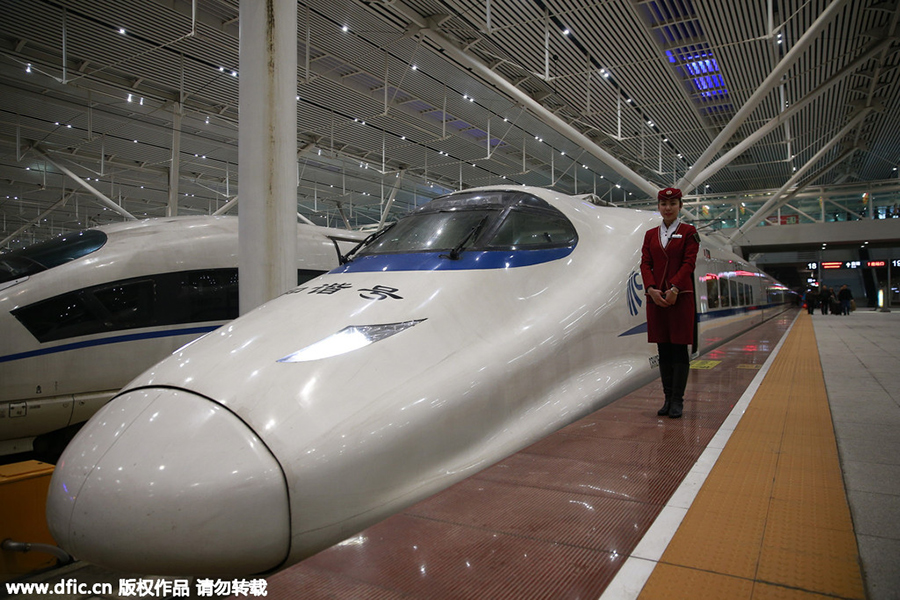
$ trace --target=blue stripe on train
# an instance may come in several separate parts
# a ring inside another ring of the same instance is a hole
[[[560,259],[569,255],[573,251],[573,247],[526,250],[463,251],[457,260],[450,259],[447,252],[431,252],[365,255],[357,257],[350,262],[331,271],[330,274],[338,274],[363,272],[415,271],[461,270],[514,268],[534,265]]]
[[[138,333],[122,335],[99,339],[88,340],[3,356],[0,356],[0,363],[84,348],[146,339],[204,334],[217,329],[220,325],[214,325],[161,331]]]

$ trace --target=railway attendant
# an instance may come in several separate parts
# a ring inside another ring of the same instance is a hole
[[[646,231],[642,247],[641,274],[648,299],[647,308],[648,342],[657,344],[659,355],[659,366],[665,401],[657,415],[680,419],[683,409],[683,396],[690,368],[690,354],[688,348],[694,341],[695,308],[693,274],[699,247],[699,236],[695,228],[678,217],[683,204],[681,189],[667,188],[658,192],[658,208],[663,220],[662,225]]]

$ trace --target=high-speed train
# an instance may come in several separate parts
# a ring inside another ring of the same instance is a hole
[[[75,557],[121,571],[154,574],[260,574],[279,570],[349,537],[376,522],[479,471],[657,377],[655,346],[648,344],[639,265],[643,232],[660,221],[657,213],[604,206],[536,187],[492,187],[462,191],[430,201],[383,231],[343,264],[195,341],[139,376],[93,417],[66,449],[51,480],[46,517],[55,540]],[[709,238],[703,239],[696,272],[699,353],[785,309],[786,289]]]
[[[133,378],[191,340],[238,316],[238,246],[236,217],[177,217],[120,223],[82,231],[0,255],[0,455],[31,450],[32,440],[40,435],[45,448],[63,447],[73,431]],[[358,233],[297,224],[298,282],[306,281],[341,264],[333,239],[341,239],[344,253],[362,238]]]

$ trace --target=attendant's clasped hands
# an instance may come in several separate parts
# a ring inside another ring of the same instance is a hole
[[[654,287],[649,289],[648,294],[655,304],[662,307],[667,307],[673,305],[677,298],[677,290],[670,288],[664,293]]]

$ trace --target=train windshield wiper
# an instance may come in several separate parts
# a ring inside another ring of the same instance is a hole
[[[344,255],[339,255],[339,261],[341,265],[345,264],[351,261],[353,256],[364,247],[369,245],[383,235],[397,224],[397,222],[395,222],[369,235]]]
[[[467,234],[457,246],[452,249],[448,255],[442,254],[439,256],[443,258],[448,258],[452,260],[459,260],[462,251],[464,247],[470,240],[475,239],[488,220],[491,215],[485,215]]]

